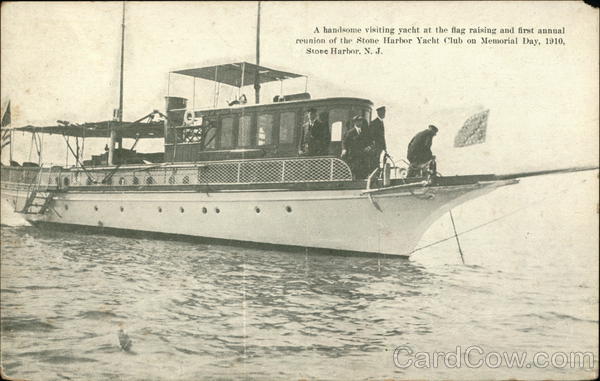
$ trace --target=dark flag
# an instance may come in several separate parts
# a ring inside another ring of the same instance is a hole
[[[456,147],[462,147],[477,144],[484,143],[486,137],[487,125],[489,110],[485,110],[485,111],[475,114],[468,118],[458,132],[455,138],[454,145]]]
[[[10,101],[8,101],[5,108],[3,110],[0,127],[3,129],[11,124],[11,118]],[[5,129],[2,133],[1,142],[1,148],[3,148],[11,143],[11,132],[9,129]]]

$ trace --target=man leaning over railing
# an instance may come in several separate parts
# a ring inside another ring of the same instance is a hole
[[[407,158],[410,163],[407,177],[424,177],[424,171],[428,172],[427,175],[436,175],[436,166],[435,157],[432,153],[431,149],[433,137],[437,134],[438,128],[433,125],[429,125],[427,129],[416,134],[409,143],[407,151]]]

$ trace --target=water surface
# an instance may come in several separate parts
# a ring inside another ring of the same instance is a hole
[[[409,259],[400,258],[327,255],[306,250],[279,251],[201,243],[42,230],[28,226],[2,226],[1,287],[1,361],[8,374],[32,380],[72,380],[325,379],[504,379],[508,378],[565,379],[593,378],[598,368],[598,260],[597,173],[586,173],[529,179],[459,207],[453,213],[460,232],[499,217],[507,216],[460,237],[467,265],[462,265],[454,239],[417,252]],[[393,364],[393,351],[402,344],[423,352],[452,352],[475,344],[486,351],[554,352],[589,351],[595,355],[595,370],[575,368],[458,368],[400,369]],[[451,236],[453,230],[446,215],[427,232],[420,245]],[[132,352],[120,350],[117,333],[121,325],[133,341]]]

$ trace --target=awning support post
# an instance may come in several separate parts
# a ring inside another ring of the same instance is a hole
[[[15,132],[11,129],[9,133],[10,134],[9,153],[9,163],[13,161],[13,154],[14,136],[13,132]]]
[[[68,163],[69,151],[67,147],[65,150],[65,168],[68,168]],[[67,137],[66,139],[67,141],[67,145],[69,142],[69,137]]]
[[[256,64],[257,66],[254,80],[255,100],[255,104],[260,104],[260,88],[261,90],[260,81],[260,21],[261,3],[262,2],[258,1],[257,18],[256,41]]]
[[[192,99],[192,110],[194,113],[194,119],[192,120],[195,120],[196,99],[196,77],[193,77],[193,92]]]
[[[217,108],[216,107],[218,102],[218,97],[217,92],[218,94],[217,86],[219,85],[218,80],[218,67],[215,67],[215,78],[214,83],[215,81],[215,87],[213,97],[213,107]]]
[[[241,81],[240,85],[238,88],[238,94],[237,96],[239,101],[241,94],[241,89],[244,85],[245,69],[245,63],[246,62],[242,63]]]

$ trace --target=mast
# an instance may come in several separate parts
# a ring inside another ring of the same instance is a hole
[[[123,120],[123,104],[124,82],[124,59],[125,25],[125,1],[123,1],[122,8],[122,29],[121,50],[120,73],[120,82],[119,105],[118,120],[120,124]],[[119,147],[121,144],[121,140],[119,140]]]
[[[123,94],[124,72],[124,53],[125,19],[125,1],[123,1],[122,6],[122,25],[121,46],[120,69],[120,76],[119,99],[119,106],[117,114],[117,121],[119,126],[123,120]],[[108,157],[108,165],[114,164],[114,156],[115,144],[117,140],[116,136],[116,132],[114,126],[110,130],[110,143]],[[121,148],[122,139],[119,139],[118,144],[118,148]]]
[[[256,65],[260,67],[260,17],[261,1],[258,1],[257,22],[256,46]],[[255,103],[258,104],[260,103],[260,91],[261,85],[260,87],[259,69],[257,68],[255,75],[254,87],[255,91]]]

